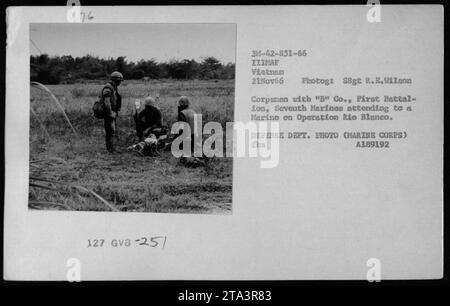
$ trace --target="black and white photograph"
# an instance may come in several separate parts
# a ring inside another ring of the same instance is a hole
[[[232,157],[220,157],[194,153],[176,157],[171,150],[172,144],[181,133],[172,131],[173,123],[184,122],[190,125],[191,134],[194,135],[194,117],[202,118],[198,123],[217,122],[225,129],[227,122],[232,122],[234,113],[235,56],[236,25],[232,24],[74,24],[43,23],[30,25],[30,161],[29,208],[35,210],[105,211],[213,214],[230,214],[232,207]],[[200,143],[210,135],[202,133]],[[194,136],[191,140],[194,149]]]

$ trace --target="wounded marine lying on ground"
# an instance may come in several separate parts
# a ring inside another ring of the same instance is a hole
[[[157,128],[149,129],[145,130],[141,139],[141,141],[135,144],[128,147],[128,150],[131,151],[136,152],[143,156],[156,156],[160,155],[159,151],[170,149],[171,141],[168,134],[168,130],[167,126],[163,126]]]
[[[128,151],[135,152],[142,156],[150,156],[152,157],[159,156],[161,151],[166,151],[171,149],[171,144],[173,139],[179,135],[169,135],[167,126],[162,127],[151,130],[144,134],[144,140],[128,147]],[[205,165],[205,159],[196,157],[180,157],[180,163],[185,166],[194,168]]]

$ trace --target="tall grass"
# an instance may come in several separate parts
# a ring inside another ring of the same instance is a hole
[[[73,185],[60,181],[55,181],[36,176],[29,176],[29,184],[30,188],[34,188],[48,190],[60,193],[70,192],[74,191],[66,191],[59,188],[38,184],[41,183],[45,183],[53,185],[58,185],[66,187],[91,194],[92,195],[108,207],[111,211],[120,211],[114,205],[110,203],[93,191],[79,185]],[[67,121],[74,134],[78,137],[78,134],[72,124],[63,107],[50,89],[49,89],[44,85],[37,82],[31,82],[31,86],[38,88],[48,93],[49,95],[59,108]],[[49,201],[30,201],[30,205],[35,208],[45,205],[56,206],[71,209],[71,207],[66,203],[57,203]],[[30,110],[40,125],[46,136],[51,140],[51,137],[47,130],[34,111],[31,105]],[[49,161],[48,160],[35,160],[30,161],[30,167],[33,166],[39,168],[36,164],[45,161]],[[50,159],[64,161],[56,157]]]
[[[185,95],[189,97],[194,110],[202,113],[203,122],[215,121],[220,122],[224,127],[226,122],[231,122],[234,118],[234,81],[228,81],[211,82],[205,81],[184,81],[139,83],[134,81],[126,81],[118,89],[123,98],[121,111],[119,115],[120,129],[134,130],[134,123],[132,119],[135,99],[143,99],[147,96],[159,97],[156,106],[160,108],[164,119],[164,123],[170,126],[177,120],[177,101],[180,96]],[[95,127],[100,122],[92,116],[92,107],[103,85],[95,84],[68,84],[66,85],[48,85],[47,87],[59,101],[62,106],[55,109],[54,105],[48,103],[48,97],[44,92],[32,91],[34,112],[38,114],[49,132],[58,135],[64,120],[67,121],[63,113],[55,110],[63,108],[66,115],[72,123],[74,128],[81,135],[85,132],[90,133],[90,127]]]
[[[41,209],[88,210],[175,212],[198,212],[227,211],[231,209],[231,201],[232,163],[231,159],[219,159],[209,162],[207,166],[194,169],[187,169],[179,165],[170,152],[155,158],[142,157],[125,153],[114,155],[107,154],[105,149],[103,121],[93,117],[92,107],[102,87],[99,83],[55,85],[44,86],[53,94],[32,85],[31,92],[32,113],[30,125],[30,181],[29,208]],[[193,109],[202,113],[203,123],[214,120],[224,124],[234,119],[234,81],[175,81],[166,80],[141,83],[125,81],[118,89],[123,99],[117,125],[117,146],[123,149],[137,141],[133,117],[135,99],[144,99],[148,94],[158,98],[157,105],[161,110],[165,124],[170,127],[177,119],[177,101],[179,96],[185,95],[190,98]],[[75,138],[73,130],[80,136]],[[55,104],[56,99],[60,105]]]
[[[37,88],[45,91],[49,94],[52,99],[60,109],[70,127],[75,135],[78,137],[78,134],[70,121],[62,105],[61,104],[52,92],[51,90],[50,90],[44,85],[38,82],[31,82],[31,86],[33,86]]]

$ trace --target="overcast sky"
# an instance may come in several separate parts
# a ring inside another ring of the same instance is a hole
[[[125,56],[130,61],[154,58],[158,61],[167,61],[171,59],[194,59],[198,61],[207,56],[213,56],[224,63],[235,62],[235,39],[236,31],[234,24],[98,24],[82,24],[63,23],[59,24],[30,24],[30,51],[32,55],[38,55],[42,52],[51,55],[62,55],[83,56],[87,54],[103,58]]]

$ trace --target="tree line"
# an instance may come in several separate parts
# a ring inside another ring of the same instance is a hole
[[[136,80],[145,79],[163,79],[167,78],[178,79],[234,79],[235,75],[235,63],[230,63],[224,64],[214,57],[206,57],[200,63],[193,59],[175,60],[171,60],[167,62],[158,62],[154,59],[145,60],[141,60],[137,62],[128,62],[124,56],[113,58],[105,59],[88,55],[82,57],[62,56],[50,56],[46,54],[30,56],[30,71],[31,81],[36,81],[45,84],[62,84],[73,83],[83,80],[91,80],[106,79],[114,71],[119,71],[123,74],[125,79],[132,79]]]

